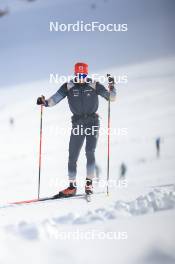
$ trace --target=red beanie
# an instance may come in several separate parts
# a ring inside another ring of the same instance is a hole
[[[84,63],[79,63],[81,62],[77,63],[76,63],[74,67],[74,70],[75,74],[81,73],[82,74],[88,74],[88,64]]]

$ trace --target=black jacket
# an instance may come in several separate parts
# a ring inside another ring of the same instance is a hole
[[[98,108],[99,104],[98,95],[100,95],[106,99],[107,100],[109,100],[114,101],[116,97],[116,91],[115,87],[112,87],[110,94],[109,92],[103,85],[98,82],[95,82],[88,78],[88,82],[82,84],[71,81],[68,83],[64,83],[59,89],[56,93],[47,100],[46,101],[46,106],[53,106],[60,102],[63,98],[67,97],[69,105],[71,111],[74,115],[78,115],[91,114],[96,112]]]

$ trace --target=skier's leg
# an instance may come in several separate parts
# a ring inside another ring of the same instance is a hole
[[[93,193],[93,186],[92,181],[94,177],[95,171],[95,151],[97,143],[98,137],[98,133],[96,132],[95,134],[87,135],[86,138],[86,149],[87,167],[87,173],[86,180],[85,191],[87,195],[89,195]]]
[[[157,156],[159,159],[160,153],[160,146],[158,146],[157,151]]]
[[[85,138],[85,135],[80,135],[82,134],[75,135],[72,130],[70,138],[69,147],[69,151],[68,168],[68,172],[69,180],[71,181],[75,181],[76,177],[77,169],[77,162],[80,152],[81,149]]]
[[[55,194],[54,198],[67,197],[73,196],[75,195],[77,190],[76,185],[76,175],[77,169],[76,171],[77,166],[77,162],[80,151],[84,141],[85,136],[80,134],[76,135],[73,133],[73,129],[72,128],[69,145],[69,152],[68,169],[69,183],[69,187],[61,191],[56,195]]]
[[[94,126],[94,124],[90,127],[91,129],[91,133],[87,135],[86,136],[86,149],[87,167],[87,179],[92,179],[94,178],[95,170],[95,151],[97,144],[99,132],[99,123],[97,119],[97,123],[96,121]],[[96,128],[93,128],[94,127]]]

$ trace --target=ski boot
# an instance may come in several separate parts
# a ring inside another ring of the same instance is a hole
[[[53,199],[61,198],[65,198],[75,196],[76,194],[77,189],[76,184],[75,182],[70,182],[70,183],[69,187],[61,191],[57,194],[53,196]]]
[[[93,190],[92,179],[85,178],[87,179],[86,180],[85,191],[86,195],[90,195],[93,194]]]

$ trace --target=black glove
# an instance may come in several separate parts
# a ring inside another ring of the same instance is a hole
[[[114,83],[114,77],[110,76],[108,76],[108,83],[112,86],[114,86],[115,81]]]
[[[46,105],[46,101],[44,96],[43,95],[40,97],[38,97],[37,101],[37,105]]]
[[[109,74],[107,74],[108,82],[110,91],[113,91],[114,90],[114,86],[115,82],[114,81],[114,77],[113,77]]]

